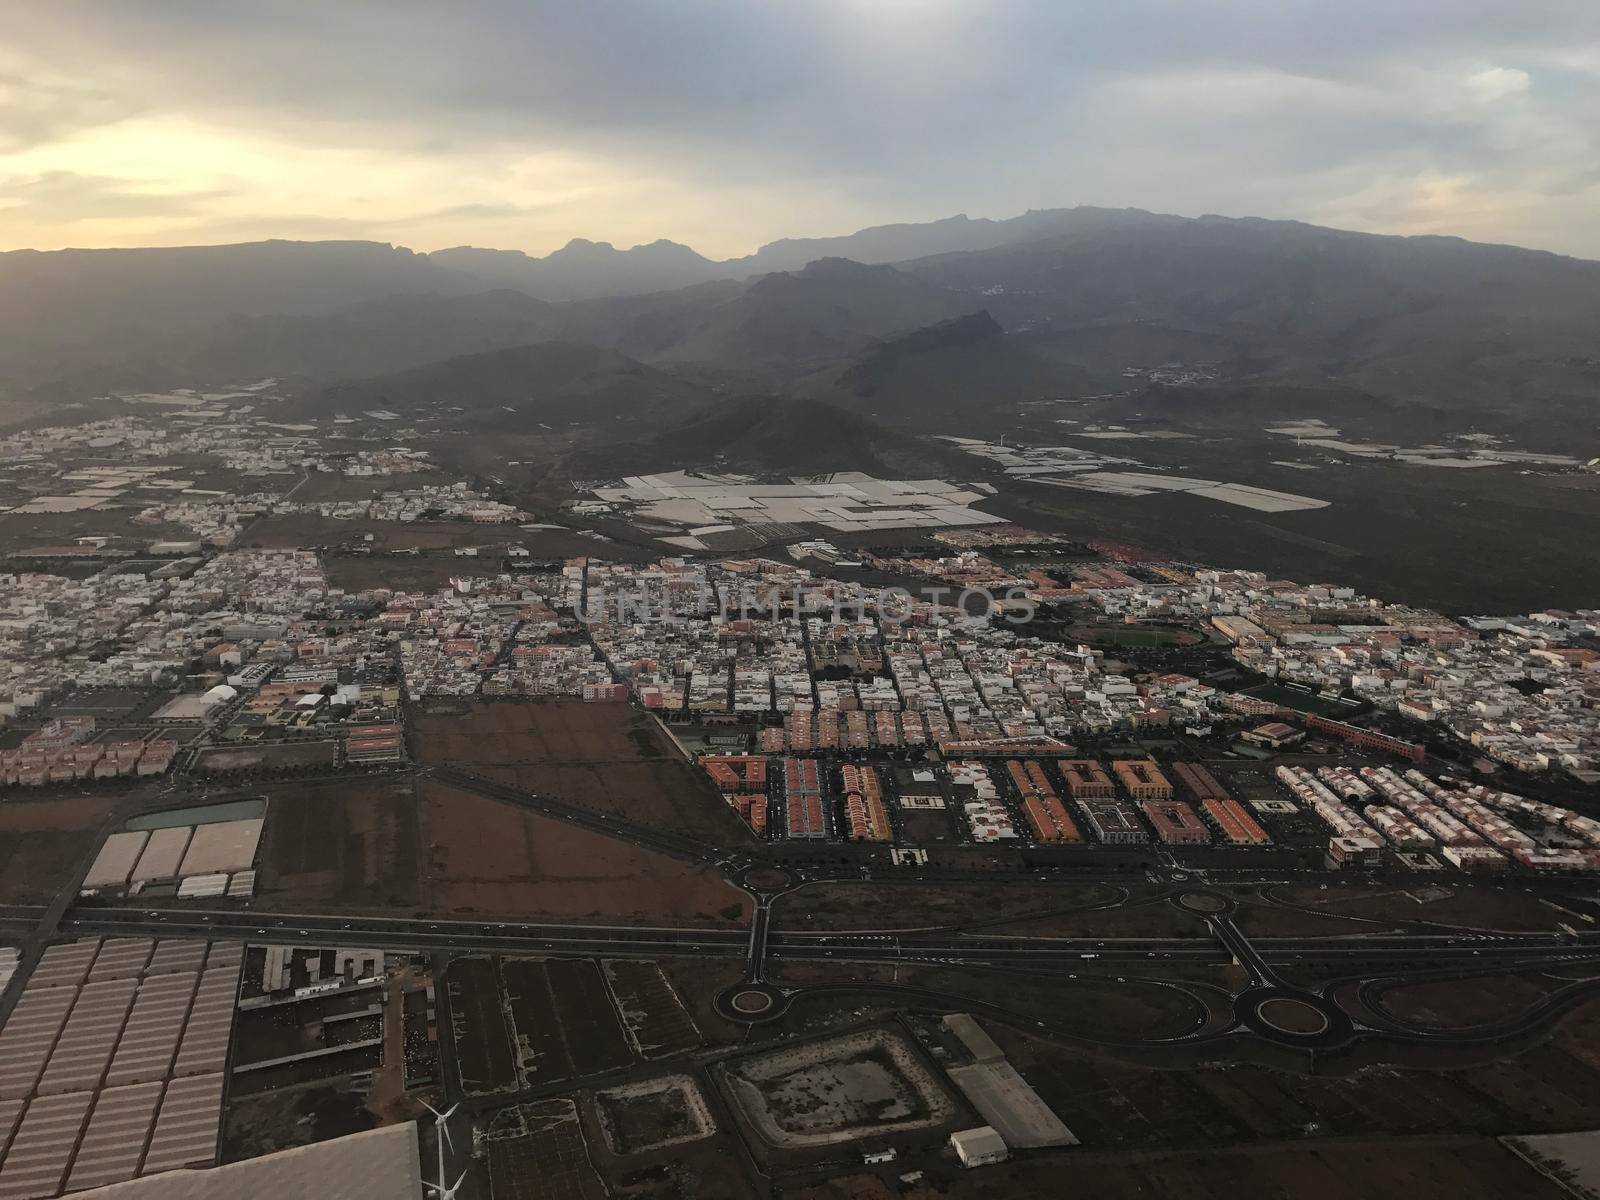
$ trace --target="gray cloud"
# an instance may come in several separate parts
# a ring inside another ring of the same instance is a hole
[[[1472,196],[1470,236],[1495,236],[1496,211],[1508,236],[1540,228],[1540,197],[1560,198],[1538,243],[1600,256],[1600,230],[1577,217],[1600,147],[1600,6],[1559,0],[1214,0],[1095,0],[818,0],[803,4],[739,0],[491,0],[443,5],[405,0],[251,3],[235,0],[123,0],[20,7],[8,16],[12,42],[35,61],[94,80],[95,103],[64,98],[33,118],[0,116],[0,135],[37,143],[118,112],[180,113],[211,124],[440,164],[549,152],[581,153],[638,173],[679,180],[703,193],[708,224],[734,189],[778,194],[800,186],[825,188],[863,222],[1085,202],[1384,224],[1385,195],[1395,197],[1389,224],[1404,230],[1426,219],[1406,191],[1447,177]],[[440,226],[519,214],[524,198],[486,194],[479,201],[437,206]],[[775,214],[766,236],[840,231],[781,227]],[[573,228],[570,233],[612,238],[613,230]]]
[[[87,128],[116,122],[134,114],[138,109],[137,101],[90,86],[64,84],[13,72],[0,72],[0,153],[12,153],[52,141]]]

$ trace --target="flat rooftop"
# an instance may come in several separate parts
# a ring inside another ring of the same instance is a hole
[[[209,1169],[169,1171],[75,1194],[85,1200],[255,1200],[259,1197],[317,1197],[321,1200],[422,1200],[421,1169],[416,1125],[408,1121]]]

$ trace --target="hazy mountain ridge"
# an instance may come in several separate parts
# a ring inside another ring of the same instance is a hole
[[[959,217],[922,225],[880,226],[841,238],[778,241],[747,258],[719,264],[666,241],[625,250],[577,240],[546,258],[465,248],[425,255],[378,243],[266,243],[170,250],[19,252],[0,256],[0,379],[18,391],[53,382],[60,400],[117,388],[219,383],[268,374],[326,380],[379,375],[449,357],[551,341],[584,342],[729,386],[789,386],[894,420],[1097,390],[1127,390],[1124,369],[1201,361],[1230,383],[1354,389],[1406,405],[1443,406],[1593,432],[1597,367],[1592,331],[1600,326],[1600,263],[1443,237],[1380,237],[1288,222],[1081,208],[1030,213],[1003,222]],[[554,303],[503,283],[531,275],[557,289],[638,287],[629,280],[709,276],[686,286]],[[911,332],[984,309],[1008,332],[960,341],[945,330],[899,346],[886,345]],[[854,257],[813,257],[801,269],[738,279],[725,276],[842,248]],[[888,264],[860,260],[929,250]]]
[[[535,297],[553,300],[592,299],[685,287],[718,279],[742,279],[775,272],[796,272],[821,259],[842,258],[868,265],[881,265],[950,252],[979,250],[1049,233],[1081,209],[1034,210],[1010,219],[971,218],[963,214],[926,223],[898,223],[871,227],[841,236],[777,239],[749,255],[720,261],[708,259],[686,245],[665,239],[620,250],[609,243],[577,238],[543,258],[517,252],[462,246],[429,253],[428,258],[438,265],[473,273],[487,286],[515,288]]]
[[[908,331],[971,308],[970,299],[894,270],[835,260],[792,274],[772,274],[750,282],[718,281],[663,293],[552,304],[510,289],[460,295],[433,292],[390,296],[326,313],[234,316],[203,329],[147,340],[137,358],[130,354],[118,368],[105,366],[102,387],[124,387],[124,378],[144,388],[153,377],[164,386],[273,376],[328,380],[380,375],[449,358],[554,341],[574,342],[612,349],[643,362],[784,373],[856,353],[878,337]]]
[[[526,428],[533,425],[589,424],[620,418],[660,418],[704,404],[708,397],[705,391],[608,348],[573,342],[550,342],[459,356],[398,372],[308,390],[286,404],[286,410],[312,416],[386,410],[405,416],[438,411],[447,424],[484,428]]]
[[[204,338],[223,321],[262,316],[287,317],[330,313],[346,307],[408,293],[458,294],[479,289],[474,279],[435,264],[413,251],[376,242],[262,242],[217,246],[112,250],[15,251],[0,254],[0,385],[28,388],[65,378],[81,379],[86,387],[105,386],[92,381],[159,371],[170,342]]]
[[[1022,337],[1008,334],[985,308],[981,310],[880,342],[847,361],[812,374],[799,385],[802,392],[893,424],[909,424],[955,431],[983,422],[992,415],[1013,411],[1016,405],[1089,389],[1091,375],[1080,368],[1039,355]],[[981,410],[975,409],[974,398],[981,398]]]
[[[1292,222],[1091,211],[1047,238],[900,264],[902,270],[935,284],[982,294],[986,306],[1007,328],[1048,331],[1055,326],[1120,330],[1155,325],[1231,347],[1224,367],[1236,374],[1323,383],[1331,380],[1411,398],[1493,408],[1513,394],[1563,406],[1593,395],[1592,388],[1563,364],[1584,358],[1600,319],[1600,263],[1450,238],[1401,238],[1343,232]]]
[[[563,247],[542,258],[515,251],[460,247],[432,252],[428,259],[439,266],[470,273],[486,286],[516,289],[536,298],[555,300],[578,300],[670,290],[729,276],[724,268],[686,246],[665,239],[619,251],[609,243],[576,238]]]
[[[875,339],[904,332],[971,311],[972,299],[956,290],[929,284],[886,266],[869,266],[843,259],[821,259],[796,272],[774,273],[756,278],[741,293],[707,309],[698,323],[678,343],[655,354],[656,361],[762,367],[783,366],[796,367],[860,351]]]

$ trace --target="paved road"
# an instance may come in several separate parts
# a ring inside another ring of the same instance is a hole
[[[119,936],[222,937],[287,944],[348,946],[354,943],[377,948],[642,957],[693,955],[744,957],[750,937],[745,929],[719,930],[415,920],[411,918],[359,917],[196,909],[138,910],[89,908],[72,911],[63,923],[63,932]]]
[[[464,1099],[460,1084],[460,1070],[456,1051],[451,1000],[445,977],[449,959],[447,955],[439,955],[434,962],[434,978],[437,1038],[442,1090],[439,1106],[440,1113],[447,1113]],[[452,1114],[448,1123],[449,1135],[445,1140],[444,1166],[446,1183],[453,1183],[468,1166],[472,1134],[470,1113],[459,1111]],[[436,1129],[430,1136],[439,1137]],[[438,1162],[436,1151],[434,1163]]]
[[[649,958],[683,956],[744,958],[760,979],[769,959],[971,963],[1004,966],[1082,966],[1088,962],[1164,961],[1221,962],[1236,958],[1258,971],[1301,962],[1410,963],[1521,960],[1560,961],[1600,955],[1600,935],[1528,934],[1432,934],[1240,940],[1237,947],[1225,938],[1057,938],[935,933],[850,932],[836,933],[771,931],[762,906],[748,929],[705,929],[498,922],[193,909],[146,910],[79,908],[68,911],[61,931],[78,934],[227,937],[311,945],[369,945],[375,948]]]

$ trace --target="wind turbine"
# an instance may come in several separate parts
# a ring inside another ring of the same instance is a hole
[[[422,1180],[424,1188],[440,1200],[455,1200],[457,1192],[468,1173],[464,1171],[454,1184],[447,1188],[445,1184],[445,1151],[447,1144],[453,1153],[453,1140],[449,1132],[448,1121],[459,1108],[459,1102],[442,1113],[425,1102],[421,1102],[435,1118],[436,1144],[438,1159],[437,1184]]]
[[[422,1185],[438,1200],[456,1200],[458,1191],[466,1177],[467,1171],[463,1171],[454,1184],[447,1188],[442,1188],[437,1185],[431,1184],[424,1180]]]

